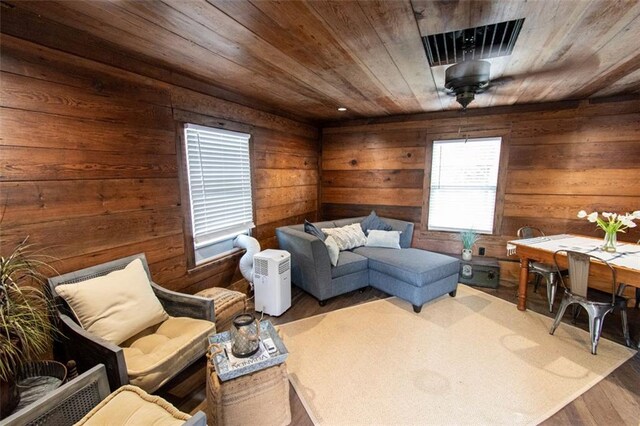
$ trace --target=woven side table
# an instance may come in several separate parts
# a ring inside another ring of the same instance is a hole
[[[196,295],[214,300],[215,322],[217,332],[227,331],[230,328],[233,318],[237,315],[246,311],[247,307],[247,296],[243,293],[220,287],[214,287],[197,292]]]
[[[218,377],[214,368],[208,363],[206,384],[207,404],[206,413],[209,426],[284,426],[291,423],[291,415],[289,399],[289,382],[285,363],[227,381],[221,382]]]

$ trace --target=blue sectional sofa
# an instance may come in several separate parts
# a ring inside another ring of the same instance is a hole
[[[359,247],[349,251],[341,251],[335,268],[331,264],[327,247],[322,240],[305,232],[303,224],[277,228],[276,233],[280,248],[291,253],[292,259],[292,282],[318,299],[322,306],[329,298],[368,286],[374,287],[412,303],[415,312],[420,312],[423,304],[446,293],[455,296],[458,283],[459,260],[449,256],[413,248],[410,248],[413,235],[414,223],[386,218],[381,218],[395,230],[400,231],[400,249],[369,247]],[[365,217],[360,217],[315,223],[318,228],[327,228],[340,227],[364,221]]]

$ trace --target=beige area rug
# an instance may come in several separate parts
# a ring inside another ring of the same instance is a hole
[[[590,354],[588,332],[562,323],[553,337],[547,333],[552,320],[532,311],[519,312],[513,304],[460,284],[457,297],[444,296],[424,306],[420,314],[414,314],[410,303],[394,298],[367,303],[282,325],[281,334],[290,353],[287,363],[291,381],[314,423],[321,425],[537,424],[549,417],[590,388],[636,353],[632,350],[604,339],[600,340],[597,357]]]

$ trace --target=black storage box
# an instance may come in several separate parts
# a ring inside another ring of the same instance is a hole
[[[474,256],[471,261],[466,261],[461,259],[461,255],[457,257],[461,260],[460,267],[459,282],[470,285],[475,286],[493,288],[498,288],[500,277],[500,267],[497,259],[489,257],[479,256]]]

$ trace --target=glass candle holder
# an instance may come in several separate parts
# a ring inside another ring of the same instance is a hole
[[[259,333],[259,323],[251,313],[242,313],[233,318],[232,326],[230,331],[232,344],[232,354],[238,358],[248,357],[254,354],[258,351],[260,338]]]

